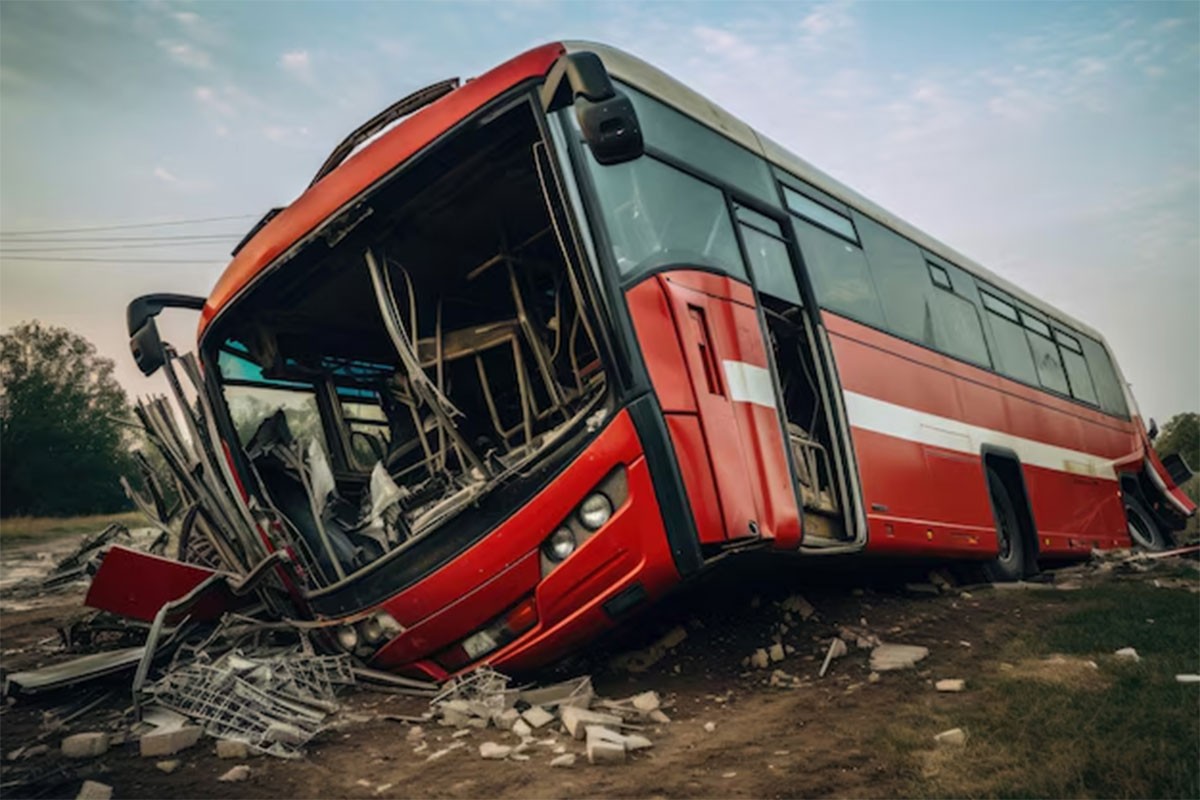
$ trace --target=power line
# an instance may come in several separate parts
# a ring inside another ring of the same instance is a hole
[[[118,230],[200,224],[222,221],[258,218],[262,215],[252,214],[237,215],[152,222],[94,226],[75,228],[45,229],[18,231],[0,231],[1,236],[32,236],[49,234],[79,233],[84,232]]]
[[[216,258],[208,259],[152,258],[98,258],[71,256],[58,257],[46,256],[5,256],[0,253],[0,259],[11,261],[40,262],[80,262],[126,264],[137,263],[141,264],[162,263],[185,264],[206,264],[211,265],[221,263],[227,259]]]
[[[153,236],[128,236],[92,237],[88,236],[74,237],[52,236],[48,238],[11,237],[0,233],[0,246],[3,246],[3,240],[7,238],[14,238],[13,244],[25,245],[44,244],[82,244],[90,242],[148,242],[198,240],[233,240],[242,238],[245,233],[222,233],[218,234],[188,234]]]
[[[207,247],[220,246],[217,242],[202,241],[191,243],[147,243],[104,245],[90,245],[86,244],[77,246],[61,245],[55,245],[35,248],[31,247],[12,247],[0,243],[0,254],[28,254],[70,252],[83,252],[113,250],[148,249],[178,249],[192,247]]]

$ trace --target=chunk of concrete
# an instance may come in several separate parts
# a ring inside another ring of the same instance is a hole
[[[182,761],[178,759],[173,759],[156,762],[155,767],[160,771],[166,774],[171,774],[178,770],[182,766]]]
[[[110,785],[90,780],[85,780],[75,800],[110,800],[113,793],[113,789]]]
[[[203,731],[199,726],[188,726],[175,730],[151,733],[141,737],[139,743],[141,757],[155,757],[171,755],[193,746],[199,741]]]
[[[493,716],[492,720],[496,727],[501,730],[511,731],[515,723],[521,719],[521,712],[514,708],[510,708],[498,713]]]
[[[549,724],[555,720],[556,716],[539,706],[532,706],[521,715],[523,720],[533,729],[539,729]]]
[[[1115,651],[1114,656],[1119,659],[1131,661],[1135,663],[1140,662],[1140,657],[1135,648],[1127,647]]]
[[[226,782],[238,782],[245,781],[250,775],[250,767],[246,765],[238,765],[233,767],[218,778],[219,781]]]
[[[624,763],[626,759],[626,748],[622,742],[615,741],[609,736],[612,732],[598,725],[589,725],[587,731],[586,752],[590,764],[607,764]]]
[[[912,668],[930,653],[927,647],[898,644],[882,644],[872,650],[870,660],[870,667],[872,671],[878,672]]]
[[[1186,684],[1200,684],[1200,674],[1177,674],[1175,677],[1176,682]]]
[[[513,750],[511,746],[490,742],[484,742],[479,747],[480,756],[485,759],[496,760],[501,760],[507,758]]]
[[[750,656],[750,665],[759,669],[766,669],[770,663],[770,657],[767,651],[763,648],[759,648]]]
[[[556,757],[550,761],[550,767],[570,767],[574,766],[576,759],[576,755],[573,753],[566,753]]]
[[[618,726],[622,723],[618,716],[572,707],[563,707],[561,711],[562,720],[569,734],[576,739],[581,740],[585,738],[587,725],[611,726]]]
[[[937,681],[935,684],[936,691],[940,692],[957,693],[965,690],[965,679],[943,679]]]
[[[941,746],[946,746],[959,747],[964,746],[967,740],[967,733],[960,728],[953,728],[936,734],[934,738],[936,743]]]
[[[531,726],[522,719],[518,719],[514,723],[511,729],[512,733],[523,739],[532,735],[533,730]]]
[[[785,656],[784,648],[781,643],[776,642],[769,648],[768,653],[771,662],[778,662],[784,660]]]
[[[644,713],[648,714],[660,708],[661,706],[661,701],[658,694],[653,691],[648,691],[636,695],[631,698],[631,702],[636,709]]]
[[[661,724],[668,724],[671,720],[669,716],[660,709],[656,709],[648,714],[648,718],[652,721]]]
[[[408,731],[406,735],[406,741],[411,742],[419,742],[424,739],[425,733],[422,727],[414,724]]]
[[[216,753],[218,758],[227,759],[246,759],[249,755],[249,750],[248,746],[245,742],[232,740],[226,740],[222,739],[217,741],[216,746]]]
[[[687,632],[685,628],[677,625],[661,637],[656,644],[661,647],[668,650],[677,646],[683,642],[687,637]]]
[[[781,604],[781,608],[786,612],[795,612],[803,619],[807,619],[815,613],[815,609],[809,604],[807,600],[800,595],[794,594],[785,599]]]
[[[704,723],[703,727],[706,732],[710,733],[714,732],[716,728],[716,723],[709,721]]]
[[[109,747],[109,734],[102,732],[87,732],[72,735],[64,738],[61,745],[63,755],[68,758],[82,759],[96,757],[105,753]]]

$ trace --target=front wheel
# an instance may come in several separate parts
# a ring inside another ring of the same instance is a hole
[[[1151,514],[1137,498],[1127,492],[1124,497],[1124,504],[1129,534],[1134,546],[1152,552],[1162,551],[1168,548],[1168,540]]]
[[[1021,580],[1025,573],[1025,549],[1014,504],[1004,483],[994,472],[988,471],[988,483],[996,524],[996,529],[999,551],[997,557],[983,568],[989,579],[994,582],[1013,582]]]

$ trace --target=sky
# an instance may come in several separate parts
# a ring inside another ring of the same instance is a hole
[[[0,329],[34,318],[81,332],[118,365],[118,376],[132,395],[163,391],[162,379],[144,380],[129,357],[123,312],[130,298],[157,290],[206,295],[227,262],[229,249],[265,210],[294,200],[332,148],[352,129],[396,99],[444,77],[476,75],[532,46],[565,38],[598,40],[629,51],[663,69],[812,163],[911,223],[1105,334],[1147,417],[1200,410],[1200,3],[996,2],[557,3],[534,0],[504,3],[29,3],[4,0],[0,10]],[[174,311],[161,318],[164,337],[184,351],[194,342],[195,313]],[[36,235],[25,232],[216,218],[208,223]]]

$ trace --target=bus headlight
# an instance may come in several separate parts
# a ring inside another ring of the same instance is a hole
[[[358,645],[359,637],[358,633],[352,625],[344,625],[339,627],[336,634],[338,643],[346,652],[353,652]]]
[[[573,532],[562,526],[549,536],[544,545],[544,550],[547,557],[556,562],[562,561],[572,554],[576,548],[576,541]]]
[[[587,497],[579,508],[579,520],[588,530],[595,531],[604,525],[612,516],[612,504],[604,494],[597,492]]]

